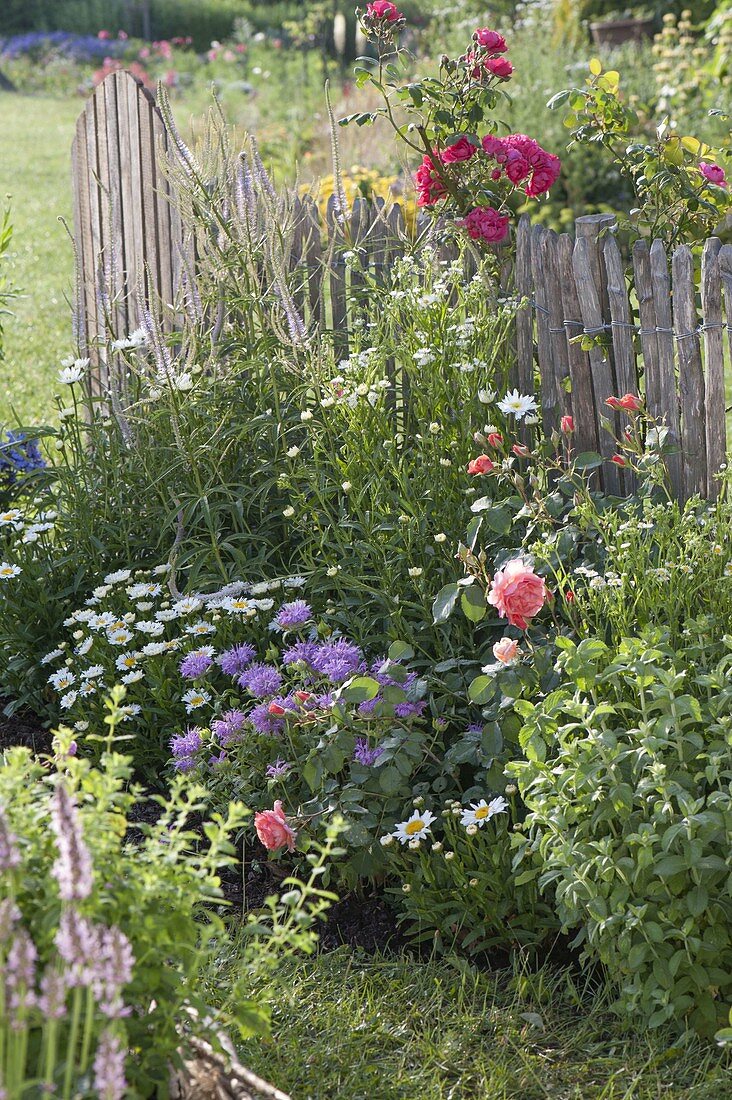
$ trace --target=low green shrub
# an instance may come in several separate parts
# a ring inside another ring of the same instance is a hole
[[[518,701],[514,706],[525,722],[521,738],[528,759],[508,765],[528,810],[522,833],[516,835],[515,869],[521,876],[535,874],[541,888],[554,891],[558,916],[566,930],[575,930],[586,960],[601,960],[618,989],[617,1009],[629,1020],[643,1019],[652,1027],[676,1023],[710,1034],[719,1025],[724,1004],[732,994],[732,902],[730,898],[732,803],[731,689],[732,639],[721,637],[714,620],[687,623],[683,646],[675,650],[658,630],[625,640],[612,649],[592,637],[578,643],[558,637],[563,685],[540,702]]]

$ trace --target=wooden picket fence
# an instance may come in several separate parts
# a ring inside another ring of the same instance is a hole
[[[626,422],[605,404],[609,396],[643,392],[650,412],[668,428],[670,478],[677,498],[716,497],[718,471],[726,459],[725,332],[732,355],[732,247],[713,237],[703,244],[700,279],[695,276],[694,253],[683,245],[668,256],[661,241],[637,241],[629,262],[623,257],[611,215],[593,215],[577,219],[574,236],[554,233],[521,217],[517,230],[515,263],[504,266],[503,283],[521,302],[515,326],[515,384],[522,393],[533,394],[539,372],[543,428],[552,431],[565,413],[574,417],[576,449],[603,455],[602,484],[611,494],[633,491],[633,477],[610,462],[615,446],[603,423],[609,421],[618,435]],[[169,328],[175,326],[175,303],[192,262],[184,247],[184,226],[162,161],[176,155],[176,141],[168,132],[150,94],[127,72],[109,75],[90,98],[79,120],[72,152],[77,264],[77,338],[92,360],[95,385],[101,393],[116,387],[114,361],[102,350],[111,332],[121,337],[139,327],[142,309],[156,310]],[[368,274],[385,282],[396,258],[404,254],[410,238],[400,206],[359,199],[342,215],[331,197],[324,225],[314,200],[306,197],[294,200],[290,253],[284,264],[291,277],[293,301],[306,329],[331,332],[339,354],[347,355],[351,325],[358,315],[358,293]],[[416,225],[417,248],[428,244],[442,261],[455,258],[455,244],[422,214]]]

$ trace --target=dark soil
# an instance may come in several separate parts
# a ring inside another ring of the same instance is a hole
[[[36,754],[42,754],[51,752],[52,737],[51,732],[45,728],[38,717],[30,712],[19,711],[9,718],[2,709],[8,700],[0,698],[0,751],[10,747],[18,745],[28,747]]]

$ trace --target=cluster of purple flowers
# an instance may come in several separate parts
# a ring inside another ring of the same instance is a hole
[[[365,767],[373,767],[376,762],[383,753],[383,748],[378,746],[370,747],[367,739],[361,737],[356,739],[353,756],[353,760]]]
[[[76,61],[102,60],[109,56],[120,56],[126,48],[126,43],[122,40],[103,40],[93,35],[84,35],[58,30],[56,31],[39,31],[16,35],[4,40],[0,40],[0,61],[14,59],[27,54],[39,56],[52,50],[63,57]]]
[[[272,623],[273,628],[283,631],[296,629],[312,621],[313,615],[310,605],[302,598],[282,605]]]
[[[170,745],[176,770],[183,772],[191,771],[197,764],[196,756],[202,745],[201,731],[199,727],[187,727],[185,733],[173,736],[170,741]]]
[[[418,677],[414,672],[408,673],[404,679],[396,680],[385,671],[383,662],[375,661],[368,671],[368,675],[379,683],[382,688],[392,686],[400,688],[406,693],[416,685]],[[421,716],[426,706],[426,701],[420,700],[411,702],[405,701],[394,704],[394,716],[404,719]],[[365,701],[359,704],[358,711],[363,716],[372,715],[382,701],[380,692],[374,699]]]
[[[236,676],[244,671],[254,658],[256,651],[255,647],[248,643],[245,643],[234,646],[220,655],[219,662],[220,666],[225,675]]]
[[[206,673],[211,667],[213,663],[212,653],[213,653],[212,647],[205,647],[190,652],[183,658],[180,664],[180,672],[183,677],[187,679],[196,679]]]
[[[241,688],[247,691],[256,698],[263,699],[276,695],[282,685],[282,675],[275,666],[264,663],[256,663],[247,668],[238,678],[238,683]]]
[[[5,434],[5,439],[0,442],[0,487],[6,490],[14,487],[23,476],[37,469],[45,468],[46,463],[41,453],[39,444],[37,439],[26,436],[23,432],[8,430]]]

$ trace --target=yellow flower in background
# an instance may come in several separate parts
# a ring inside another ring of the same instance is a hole
[[[347,202],[352,206],[355,199],[360,197],[372,200],[383,198],[387,206],[399,202],[409,234],[414,236],[418,211],[415,196],[410,180],[406,180],[401,176],[387,176],[376,170],[353,164],[350,169],[342,174],[342,184]],[[312,194],[316,201],[321,217],[325,224],[328,202],[335,189],[335,178],[332,174],[321,178],[315,185],[303,185],[300,189],[301,195]]]

